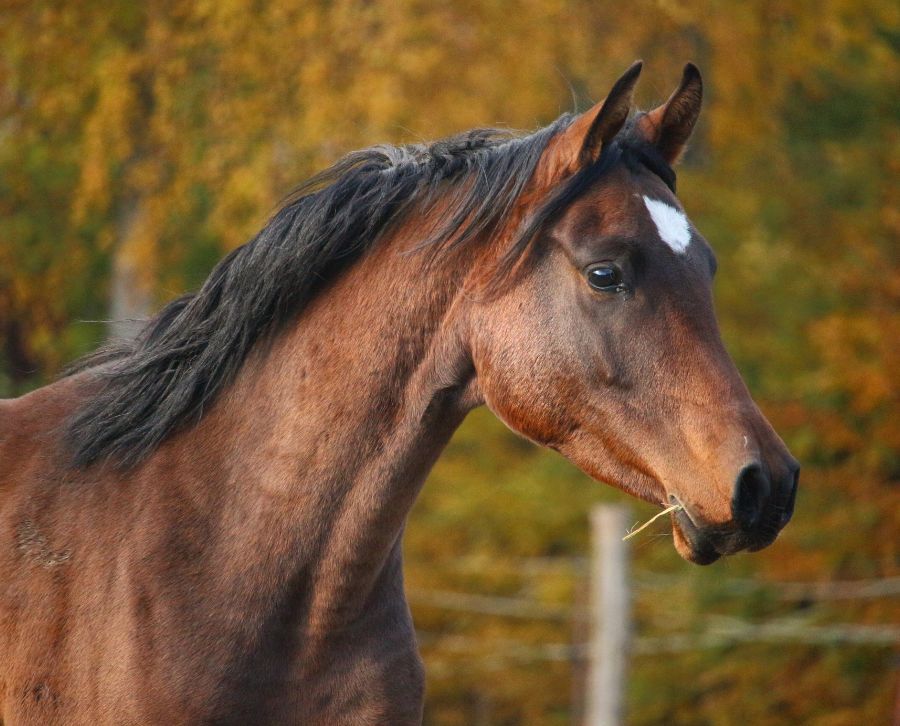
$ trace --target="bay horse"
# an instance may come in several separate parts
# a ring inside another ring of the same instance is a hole
[[[770,545],[792,514],[799,466],[752,400],[720,339],[710,294],[716,258],[676,200],[674,167],[698,118],[702,93],[701,74],[689,63],[669,101],[648,112],[634,112],[632,97],[641,66],[637,62],[614,84],[606,99],[581,115],[566,115],[529,136],[482,129],[428,145],[375,147],[350,154],[289,197],[258,235],[220,261],[198,292],[173,301],[151,320],[135,341],[108,345],[51,385],[0,405],[0,719],[6,726],[80,724],[418,724],[422,717],[424,678],[403,586],[401,543],[405,519],[432,464],[468,411],[483,404],[523,437],[561,452],[589,475],[661,507],[681,503],[672,520],[676,550],[695,564]]]

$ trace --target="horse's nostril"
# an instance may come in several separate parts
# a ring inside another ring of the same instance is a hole
[[[763,509],[764,504],[770,493],[770,482],[759,464],[751,464],[743,468],[737,478],[735,485],[732,502],[732,514],[737,523],[745,530],[753,529],[759,522]]]
[[[787,479],[788,496],[780,519],[780,527],[784,527],[792,517],[794,509],[799,480],[799,465],[793,464],[790,469]]]

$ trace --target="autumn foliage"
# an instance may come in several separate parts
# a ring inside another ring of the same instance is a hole
[[[681,562],[665,537],[641,537],[634,548],[636,630],[644,646],[633,655],[629,695],[630,724],[817,724],[835,726],[888,722],[897,700],[897,635],[875,643],[821,635],[838,624],[896,633],[900,622],[899,597],[786,598],[781,583],[880,580],[900,576],[900,205],[900,5],[884,0],[758,1],[733,3],[638,0],[628,3],[547,0],[500,2],[209,0],[34,2],[4,0],[0,13],[0,396],[25,393],[102,339],[109,315],[154,307],[201,281],[217,258],[248,239],[292,186],[347,151],[382,141],[418,141],[481,125],[531,129],[596,99],[636,57],[646,61],[639,101],[645,106],[665,99],[688,58],[702,67],[708,94],[700,126],[679,174],[679,197],[718,254],[717,305],[725,339],[757,401],[804,465],[795,520],[768,551],[729,559],[703,571]],[[407,582],[429,674],[428,724],[569,724],[578,715],[583,608],[589,508],[598,501],[624,498],[590,481],[557,456],[525,445],[482,410],[465,424],[434,472],[412,516],[406,540]],[[785,625],[784,637],[704,640],[712,627],[726,623]],[[493,612],[459,593],[532,603],[533,610],[515,615]],[[665,648],[687,635],[697,647]],[[634,504],[636,520],[650,511]]]

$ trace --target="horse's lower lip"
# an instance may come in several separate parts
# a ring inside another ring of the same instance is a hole
[[[690,555],[686,558],[697,564],[704,565],[713,563],[722,556],[709,538],[696,526],[686,508],[682,508],[674,513],[673,527],[678,529],[682,539],[686,542],[690,550]]]

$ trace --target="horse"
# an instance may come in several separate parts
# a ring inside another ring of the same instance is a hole
[[[771,544],[793,514],[799,466],[749,394],[719,335],[711,294],[716,258],[675,197],[677,163],[697,121],[702,99],[701,73],[689,63],[669,100],[647,112],[633,108],[639,61],[617,80],[603,102],[527,135],[482,128],[431,144],[374,147],[352,153],[290,194],[257,235],[220,261],[199,289],[166,305],[133,340],[108,344],[48,386],[0,403],[0,715],[5,726],[76,724],[420,724],[423,715],[424,673],[404,592],[401,546],[405,520],[430,468],[468,412],[482,404],[523,437],[561,453],[592,477],[662,508],[680,505],[671,515],[675,548],[698,565]]]

